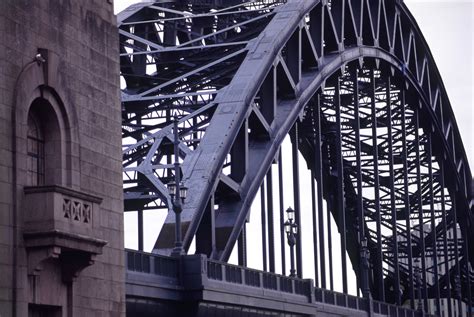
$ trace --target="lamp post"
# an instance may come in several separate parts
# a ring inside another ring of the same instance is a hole
[[[454,289],[455,293],[454,298],[457,299],[458,309],[459,312],[463,311],[462,310],[461,302],[462,300],[462,289],[460,276],[457,274],[455,274],[454,277]]]
[[[421,316],[423,313],[423,304],[421,286],[421,271],[419,265],[419,260],[418,257],[415,261],[415,265],[414,272],[416,284],[417,296],[418,301],[417,306],[417,310],[420,314]]]
[[[186,197],[187,193],[187,187],[185,187],[181,181],[180,171],[179,154],[178,124],[178,119],[175,114],[173,123],[174,135],[174,165],[175,179],[167,185],[171,199],[172,207],[175,214],[175,240],[174,247],[172,251],[171,256],[180,256],[184,254],[182,239],[181,226],[181,214],[183,207],[184,201]]]
[[[369,264],[370,254],[367,245],[367,239],[364,237],[361,241],[361,245],[360,252],[362,273],[361,280],[361,285],[362,293],[364,298],[369,298],[371,297],[369,284],[369,274],[370,262]]]
[[[295,265],[294,252],[294,247],[296,243],[296,236],[298,233],[298,227],[294,220],[295,211],[290,207],[286,210],[287,215],[287,219],[284,224],[284,228],[287,236],[288,245],[290,246],[290,258],[291,264],[290,273],[290,277],[296,277]]]

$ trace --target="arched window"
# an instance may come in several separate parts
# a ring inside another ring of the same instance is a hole
[[[32,110],[28,115],[27,145],[27,184],[30,186],[37,186],[44,185],[45,181],[45,141],[43,128],[39,119]]]

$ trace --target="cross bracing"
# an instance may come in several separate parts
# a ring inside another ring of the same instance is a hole
[[[471,304],[474,253],[469,245],[473,237],[472,223],[471,176],[465,153],[447,95],[428,47],[411,15],[401,1],[380,0],[334,1],[276,1],[234,2],[228,5],[218,2],[164,2],[138,5],[119,16],[121,51],[125,199],[126,210],[169,208],[170,199],[165,185],[173,179],[173,133],[179,134],[179,159],[182,163],[181,174],[190,191],[182,214],[185,249],[195,240],[196,251],[216,260],[227,261],[236,245],[239,250],[239,264],[246,265],[246,228],[252,201],[260,189],[268,218],[272,207],[272,164],[281,169],[281,144],[289,134],[294,152],[302,154],[317,186],[313,192],[314,244],[319,263],[315,274],[321,287],[332,287],[333,267],[326,267],[324,238],[323,210],[335,220],[340,235],[343,287],[346,293],[348,267],[351,263],[361,285],[361,242],[367,240],[370,257],[369,288],[375,298],[400,305],[408,301],[414,309],[416,294],[415,270],[420,266],[425,310],[433,297],[440,312],[439,298],[455,298]],[[173,246],[174,216],[169,213],[156,241],[154,252],[168,255]],[[268,220],[263,231],[268,239],[263,261],[274,269],[273,228]],[[293,163],[293,188],[297,222],[301,222],[303,212],[299,205],[298,165]],[[297,243],[297,273],[302,271],[302,243]],[[179,116],[178,130],[173,132],[171,120],[174,113]],[[453,314],[457,308],[450,305],[448,313]]]

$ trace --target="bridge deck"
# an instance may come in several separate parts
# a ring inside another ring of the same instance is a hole
[[[419,316],[415,311],[400,307],[336,292],[315,288],[312,280],[292,278],[280,275],[209,260],[204,255],[192,255],[174,258],[153,254],[127,250],[127,274],[126,279],[127,315],[154,316],[175,314],[180,316],[185,308],[187,316],[249,316],[262,315],[269,316],[287,314],[295,316]],[[167,311],[163,312],[166,303]]]

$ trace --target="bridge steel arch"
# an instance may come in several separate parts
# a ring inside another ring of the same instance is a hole
[[[234,2],[226,7],[220,3],[180,2],[137,5],[119,15],[122,75],[125,87],[122,94],[123,108],[125,210],[168,208],[170,199],[165,186],[173,177],[172,133],[178,133],[182,177],[189,190],[182,214],[185,249],[196,240],[196,251],[218,260],[227,261],[235,245],[239,247],[239,264],[245,265],[245,226],[253,199],[264,182],[271,184],[271,166],[280,161],[281,144],[287,135],[291,136],[294,152],[302,154],[318,185],[313,202],[317,210],[327,209],[331,212],[341,233],[341,247],[349,256],[363,293],[371,293],[374,298],[401,305],[408,300],[415,309],[416,299],[422,297],[425,311],[430,299],[435,299],[438,313],[441,298],[458,299],[459,308],[449,303],[449,315],[461,310],[461,301],[472,307],[472,294],[474,252],[469,243],[474,241],[471,173],[447,94],[429,49],[415,21],[402,1],[377,0],[339,1],[276,1]],[[153,252],[169,254],[174,245],[174,215],[170,211],[157,239]],[[171,117],[173,112],[179,115],[178,131],[172,130]],[[301,275],[302,250],[297,248],[297,273]],[[299,199],[295,199],[296,223],[301,222]],[[344,291],[347,292],[347,264],[343,259]],[[321,273],[317,284],[326,287],[325,274]],[[325,253],[319,248],[321,262]]]

